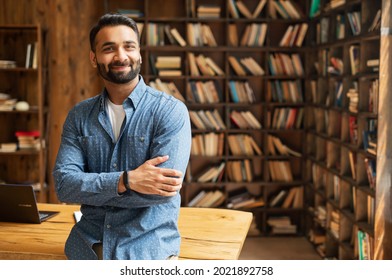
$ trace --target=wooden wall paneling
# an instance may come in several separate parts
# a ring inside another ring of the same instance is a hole
[[[380,61],[380,87],[379,91],[378,126],[377,161],[376,202],[375,227],[375,244],[374,259],[392,259],[392,241],[391,237],[392,233],[392,182],[391,178],[392,164],[392,129],[391,125],[392,121],[392,112],[390,109],[392,102],[392,96],[390,93],[392,89],[392,81],[391,77],[392,65],[392,20],[391,18],[392,8],[390,0],[382,0],[381,42]]]
[[[60,142],[61,132],[64,121],[69,110],[78,102],[95,95],[100,91],[102,86],[96,73],[89,63],[89,30],[103,12],[104,1],[86,0],[82,1],[74,0],[23,0],[25,1],[0,0],[0,24],[40,24],[45,33],[46,45],[43,61],[47,61],[44,77],[44,81],[46,96],[45,104],[49,104],[47,125],[48,153],[47,178],[50,188],[50,202],[58,202],[54,191],[53,180],[51,175]]]
[[[48,175],[50,187],[50,202],[56,202],[57,198],[54,191],[53,179],[51,173],[60,143],[62,127],[69,110],[77,103],[95,95],[101,90],[98,75],[92,67],[89,61],[89,33],[90,29],[102,12],[103,8],[100,8],[100,2],[92,0],[84,1],[65,1],[58,0],[50,2],[51,17],[49,49],[50,49],[49,72],[49,92],[50,105],[49,112],[50,118],[49,131],[50,147],[49,152]]]

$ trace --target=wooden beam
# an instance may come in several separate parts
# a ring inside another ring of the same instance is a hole
[[[374,259],[392,259],[392,193],[391,191],[392,181],[392,112],[391,108],[392,102],[392,37],[392,26],[391,15],[392,11],[391,0],[382,0],[382,7],[381,35],[380,50],[380,82],[379,97],[378,120],[377,166],[376,197],[375,222],[374,255]]]

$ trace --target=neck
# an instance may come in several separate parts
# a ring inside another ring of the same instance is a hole
[[[104,81],[105,87],[108,93],[109,98],[111,102],[117,105],[121,105],[124,101],[134,89],[139,81],[139,77],[137,75],[137,77],[128,83],[124,84],[117,84],[109,82],[105,80]]]

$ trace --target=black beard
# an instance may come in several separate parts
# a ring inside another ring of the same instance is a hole
[[[134,66],[130,66],[131,68],[129,72],[125,73],[116,73],[111,70],[113,65],[114,66],[129,66],[126,64],[116,62],[114,63],[110,63],[108,66],[109,71],[107,72],[106,73],[105,65],[100,63],[99,63],[97,68],[99,73],[102,78],[110,82],[117,84],[124,84],[128,83],[137,77],[140,72],[141,65],[139,61],[138,60]]]

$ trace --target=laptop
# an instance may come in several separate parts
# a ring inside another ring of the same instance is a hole
[[[39,224],[44,221],[54,216],[60,212],[54,211],[38,211],[36,199],[33,187],[32,185],[14,184],[0,184],[0,221],[9,222],[28,223],[32,223]]]

